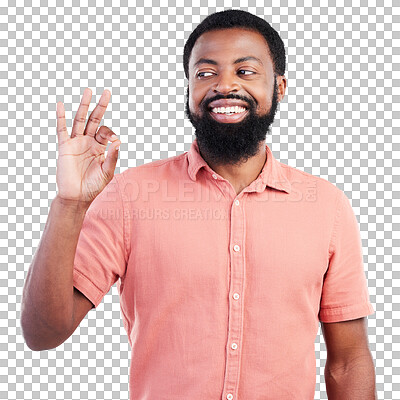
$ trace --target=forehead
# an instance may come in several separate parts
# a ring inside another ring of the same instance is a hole
[[[209,31],[201,35],[197,40],[192,50],[189,64],[189,68],[193,68],[199,59],[203,58],[215,60],[218,64],[227,63],[232,63],[239,58],[248,57],[253,57],[259,59],[262,63],[263,68],[267,68],[272,66],[272,61],[269,50],[268,44],[263,36],[258,32],[240,28],[228,29]],[[257,63],[257,60],[249,60],[249,62]]]

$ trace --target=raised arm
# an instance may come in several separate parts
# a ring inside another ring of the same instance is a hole
[[[52,203],[42,237],[27,274],[23,291],[21,310],[21,327],[26,344],[33,350],[45,350],[57,347],[68,339],[93,305],[90,301],[73,286],[73,264],[78,240],[86,212],[94,199],[113,178],[118,156],[119,138],[106,126],[98,128],[109,102],[111,94],[108,90],[104,91],[99,102],[91,114],[85,129],[86,118],[92,94],[90,89],[85,89],[73,125],[71,136],[67,132],[63,102],[57,103],[57,133],[59,149],[56,177],[58,192]],[[105,158],[106,145],[109,141],[112,142]]]

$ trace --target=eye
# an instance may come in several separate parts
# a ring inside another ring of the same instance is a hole
[[[197,75],[197,77],[200,77],[205,76],[200,74],[205,74],[209,73],[207,74],[212,74],[212,72],[199,72]]]
[[[248,70],[241,69],[240,71],[239,69],[239,72],[244,71],[244,72],[248,72],[251,74],[241,74],[239,75],[244,75],[248,76],[246,75],[256,74],[256,72]],[[205,74],[211,74],[211,75],[214,73],[210,72],[199,72],[197,75],[197,77],[205,77],[204,73]]]
[[[239,69],[239,73],[241,71],[250,72],[251,74],[255,74],[255,72],[253,71],[241,69],[240,71]],[[241,74],[244,75],[246,74]]]

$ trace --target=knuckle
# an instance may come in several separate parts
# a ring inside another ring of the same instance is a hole
[[[89,119],[89,121],[97,124],[100,123],[101,119],[98,118],[94,116],[90,116]]]
[[[106,137],[102,134],[103,133],[99,131],[96,136],[96,137],[100,137],[99,138],[104,140],[105,138]]]
[[[85,123],[86,119],[85,117],[76,117],[75,120],[76,122],[81,123]]]
[[[57,132],[62,133],[67,131],[67,130],[66,126],[61,126],[63,127],[57,127]]]
[[[108,127],[104,126],[101,126],[98,131],[98,132],[102,132],[101,133],[105,138],[109,135],[111,131]]]

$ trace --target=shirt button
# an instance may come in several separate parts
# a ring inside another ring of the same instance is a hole
[[[212,177],[215,179],[217,179],[217,175],[216,174],[212,174]]]
[[[236,343],[232,343],[231,348],[235,350],[236,348],[237,350],[238,345]]]
[[[240,250],[240,246],[238,245],[234,245],[234,251],[238,252]]]
[[[234,293],[233,296],[233,298],[236,300],[240,298],[238,297],[240,297],[238,293]]]
[[[234,203],[236,203],[234,204],[238,206],[239,204],[239,200],[236,199]]]
[[[231,394],[227,394],[226,398],[228,399],[226,400],[232,400],[233,399],[233,395]]]

